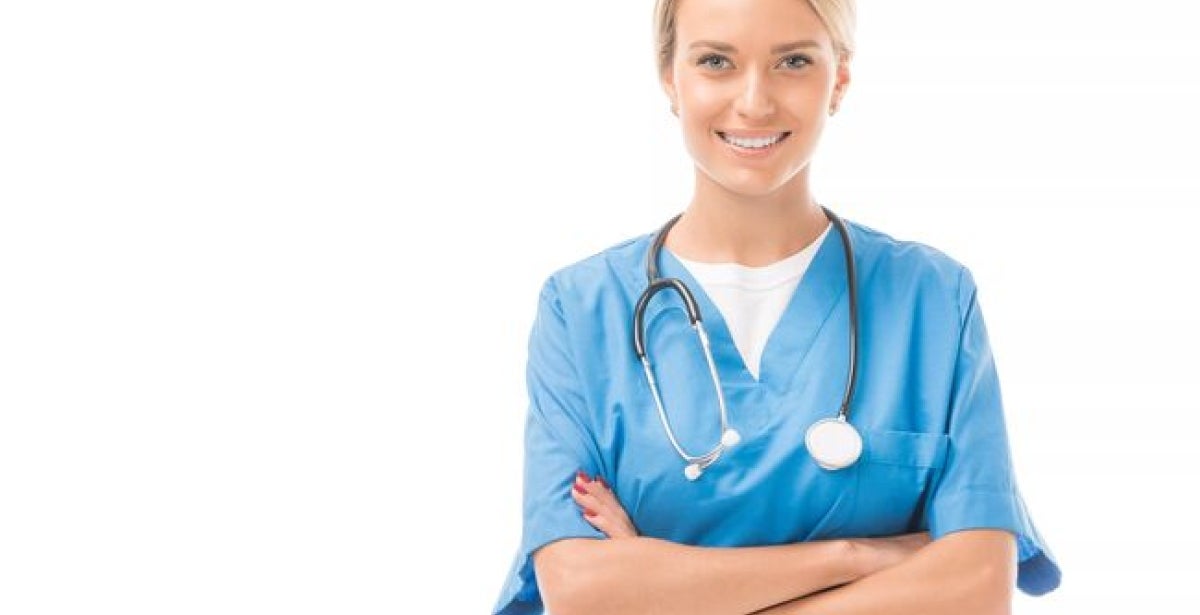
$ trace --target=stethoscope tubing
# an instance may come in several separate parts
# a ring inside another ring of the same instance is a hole
[[[662,278],[652,282],[642,295],[635,309],[635,318],[634,341],[636,352],[643,367],[662,424],[672,445],[680,456],[690,463],[700,464],[701,469],[705,468],[718,458],[725,447],[719,445],[703,455],[695,456],[686,452],[678,442],[668,422],[649,357],[645,350],[643,321],[646,306],[656,293],[669,288],[675,291],[683,300],[690,324],[696,333],[703,349],[709,371],[718,399],[722,435],[728,430],[727,408],[716,367],[712,354],[710,340],[704,328],[698,305],[690,291],[682,281],[674,278]]]
[[[636,354],[643,367],[660,420],[672,446],[683,459],[701,471],[713,463],[730,444],[726,445],[727,436],[736,442],[739,437],[735,430],[729,428],[725,399],[698,303],[687,285],[681,279],[660,277],[658,264],[667,235],[681,217],[682,213],[674,216],[658,231],[647,254],[646,263],[647,286],[636,303],[634,312],[633,343]],[[716,447],[703,455],[691,455],[680,445],[669,424],[645,343],[645,312],[650,301],[657,293],[670,288],[681,298],[691,326],[696,332],[702,346],[719,404],[722,440]],[[846,265],[850,319],[848,370],[847,380],[836,420],[848,424],[858,370],[858,309],[857,276],[851,239],[843,221],[829,209],[822,206],[823,211],[837,230],[842,241]]]

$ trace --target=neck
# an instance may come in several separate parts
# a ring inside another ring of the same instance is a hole
[[[808,246],[823,232],[829,222],[825,214],[812,198],[807,184],[807,168],[786,185],[769,194],[749,196],[728,191],[702,172],[697,172],[695,196],[668,236],[665,245],[674,253],[686,259],[701,262],[731,262],[754,267],[769,265],[796,253]]]

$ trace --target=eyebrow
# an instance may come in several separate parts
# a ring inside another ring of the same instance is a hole
[[[776,54],[800,48],[813,47],[820,47],[820,44],[812,40],[801,40],[777,45],[771,49],[771,53]],[[719,51],[730,53],[736,52],[736,48],[732,45],[716,41],[700,40],[692,43],[688,49],[699,47],[709,47]]]

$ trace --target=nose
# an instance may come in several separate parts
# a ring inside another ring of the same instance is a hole
[[[755,71],[748,71],[741,85],[741,91],[735,102],[735,111],[742,117],[749,121],[766,120],[775,112],[775,106],[771,96],[770,85],[766,77]]]

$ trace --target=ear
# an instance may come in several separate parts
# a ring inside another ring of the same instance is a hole
[[[674,72],[672,66],[668,66],[660,76],[660,84],[670,103],[672,109],[678,109],[678,98],[674,80]]]
[[[840,56],[836,68],[835,81],[832,96],[832,102],[833,106],[840,106],[842,100],[851,82],[850,60],[850,56]]]

